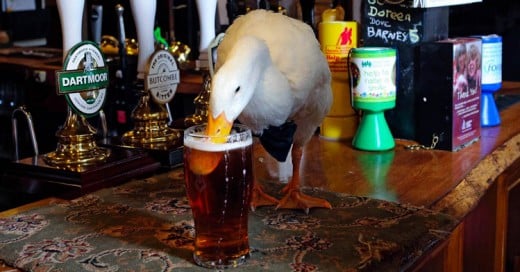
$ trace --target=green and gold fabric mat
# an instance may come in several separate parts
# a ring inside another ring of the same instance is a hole
[[[143,179],[137,179],[120,186],[101,190],[67,202],[52,204],[0,219],[0,260],[10,266],[29,271],[207,271],[193,263],[192,256],[194,231],[190,208],[185,194],[182,168],[170,172]],[[446,238],[455,226],[455,221],[450,216],[419,207],[399,204],[393,202],[316,190],[305,190],[309,194],[327,199],[333,204],[333,209],[312,209],[308,215],[301,211],[285,210],[276,210],[272,207],[262,207],[249,214],[249,228],[251,255],[246,264],[240,267],[238,271],[395,271],[404,270],[426,252]],[[265,191],[275,193],[281,189],[282,183],[264,183]]]

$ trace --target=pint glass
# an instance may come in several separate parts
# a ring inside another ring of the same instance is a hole
[[[252,138],[251,132],[247,127],[240,125],[235,125],[224,144],[220,140],[213,140],[205,134],[206,125],[197,125],[187,129],[184,134],[184,168],[187,194],[192,211],[195,228],[195,246],[193,254],[194,260],[198,265],[209,268],[220,269],[237,266],[245,262],[249,255],[248,228],[248,214],[253,185]]]

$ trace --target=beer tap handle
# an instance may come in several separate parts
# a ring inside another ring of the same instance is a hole
[[[229,24],[230,26],[232,23],[238,15],[238,5],[236,0],[228,0],[226,4],[226,8]]]
[[[65,60],[69,50],[76,44],[82,41],[82,22],[84,6],[85,0],[56,0],[57,7],[58,9],[61,22],[63,46],[63,60]]]
[[[314,12],[315,0],[300,0],[300,2],[302,13],[302,19],[305,23],[309,24],[314,30]]]
[[[260,0],[258,4],[258,6],[261,10],[262,9],[270,10],[270,4],[269,0]]]
[[[126,51],[126,38],[124,20],[123,16],[124,8],[121,4],[117,4],[115,7],[118,18],[118,41],[119,45],[118,49],[119,51],[120,65],[118,70],[116,73],[116,77],[120,79],[122,83],[121,86],[122,89],[125,89],[126,81],[126,70],[127,66]]]
[[[103,5],[93,4],[91,8],[91,25],[92,37],[93,41],[99,44],[101,43],[102,29]]]
[[[124,49],[126,40],[125,27],[123,14],[124,12],[124,8],[121,4],[117,4],[115,7],[116,12],[118,17],[118,35],[119,47]]]
[[[174,0],[168,0],[168,40],[169,42],[173,42],[176,41],[175,32],[175,24],[174,5]]]
[[[217,7],[217,0],[196,0],[199,18],[200,32],[198,68],[207,68],[209,64],[208,63],[208,56],[207,51],[209,45],[215,37],[215,23]]]
[[[154,51],[154,24],[156,9],[156,0],[131,0],[130,2],[134,20],[135,21],[137,36],[139,44],[139,48],[137,70],[137,80],[144,80],[145,71],[148,59]]]

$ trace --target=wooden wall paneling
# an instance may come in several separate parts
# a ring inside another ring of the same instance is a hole
[[[485,194],[472,212],[464,219],[464,227],[463,255],[464,271],[494,271],[495,267],[495,245],[496,229],[497,187],[497,183],[494,183]]]
[[[506,177],[505,181],[507,188],[508,201],[507,214],[507,231],[505,243],[505,271],[520,272],[520,198],[520,158],[505,172]]]
[[[464,271],[463,266],[463,254],[464,246],[463,248],[464,230],[464,222],[456,227],[448,240],[448,244],[446,250],[444,251],[443,262],[443,271],[460,272]]]
[[[498,177],[496,182],[497,186],[497,201],[496,222],[495,245],[495,256],[494,271],[505,271],[506,245],[508,213],[508,195],[507,176],[503,174]]]

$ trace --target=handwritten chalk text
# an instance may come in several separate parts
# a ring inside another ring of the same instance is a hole
[[[389,9],[378,9],[380,8],[374,6],[370,6],[369,9],[368,16],[384,18],[389,19],[400,22],[411,22],[411,14],[402,12],[398,11],[394,11]]]

